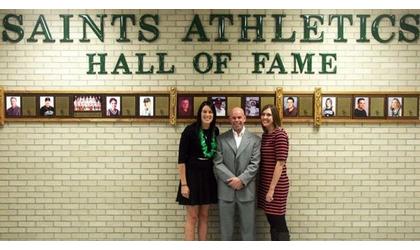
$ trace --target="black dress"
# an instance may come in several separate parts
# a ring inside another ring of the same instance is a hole
[[[184,163],[186,167],[186,176],[187,184],[190,190],[190,194],[188,199],[181,195],[181,183],[179,183],[178,191],[176,201],[181,205],[201,205],[217,203],[218,200],[217,195],[217,186],[213,170],[213,159],[206,159],[202,152],[196,123],[193,123],[185,128],[182,134],[179,146],[179,154],[178,163]],[[214,135],[211,135],[210,130],[203,130],[208,148],[210,149],[211,137],[220,135],[217,127],[215,127]]]

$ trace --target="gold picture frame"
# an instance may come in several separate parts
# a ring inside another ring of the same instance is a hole
[[[5,90],[0,87],[0,126],[8,122],[112,122],[168,122],[174,126],[177,121],[184,122],[192,122],[195,118],[193,113],[190,117],[181,117],[177,115],[179,96],[188,96],[192,102],[192,108],[195,114],[199,106],[203,100],[210,100],[214,97],[222,96],[225,98],[226,116],[219,117],[218,123],[229,123],[227,113],[232,107],[237,106],[244,108],[248,97],[248,103],[253,98],[258,98],[259,102],[258,108],[260,109],[267,104],[273,104],[278,108],[282,123],[313,123],[316,128],[325,122],[364,123],[420,123],[419,114],[420,106],[420,92],[327,92],[323,93],[320,88],[316,88],[311,92],[286,92],[280,87],[271,92],[251,91],[237,92],[229,91],[207,92],[203,91],[189,92],[178,92],[176,87],[170,87],[167,92],[162,91],[150,92],[132,92],[100,91],[96,90],[88,91],[35,91]],[[74,96],[90,96],[100,96],[104,101],[107,96],[121,96],[121,116],[108,118],[105,114],[106,104],[101,101],[101,111],[89,112],[74,112]],[[156,113],[150,117],[139,117],[139,96],[153,96]],[[47,96],[54,97],[54,103],[56,114],[47,118],[41,116],[39,108],[41,104],[40,98]],[[285,98],[290,97],[297,97],[299,111],[297,117],[285,117],[283,109]],[[368,117],[355,117],[353,113],[356,99],[360,97],[368,97]],[[22,109],[21,116],[6,115],[7,98],[18,97]],[[336,109],[332,117],[323,117],[322,106],[326,96],[335,98]],[[396,98],[403,103],[402,115],[398,117],[391,117],[388,112],[391,105],[388,98]],[[248,116],[247,123],[259,123],[260,116]]]
[[[0,126],[4,126],[5,118],[5,105],[4,100],[5,96],[4,95],[4,89],[0,87]]]

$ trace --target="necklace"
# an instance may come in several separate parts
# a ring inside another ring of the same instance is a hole
[[[213,157],[215,153],[217,148],[217,144],[215,136],[213,135],[211,141],[211,148],[209,152],[208,146],[206,142],[204,133],[202,129],[200,127],[199,132],[199,137],[202,150],[203,154],[206,158],[211,158]]]

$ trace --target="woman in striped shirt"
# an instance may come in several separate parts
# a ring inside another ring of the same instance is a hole
[[[258,207],[264,210],[270,226],[271,240],[275,241],[282,240],[290,240],[289,233],[285,219],[287,199],[289,187],[289,182],[287,174],[286,162],[288,155],[288,136],[285,130],[280,127],[280,120],[279,113],[276,107],[272,105],[267,105],[262,109],[261,118],[261,124],[264,131],[261,143],[261,158],[258,191]]]

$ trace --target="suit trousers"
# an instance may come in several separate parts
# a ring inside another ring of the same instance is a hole
[[[235,221],[234,222],[236,207],[239,213],[240,227],[240,232],[242,240],[249,241],[253,241],[256,239],[255,222],[255,200],[245,202],[233,201],[232,202],[221,200],[219,199],[220,230],[221,232],[221,240],[225,241],[229,241],[233,240]]]

